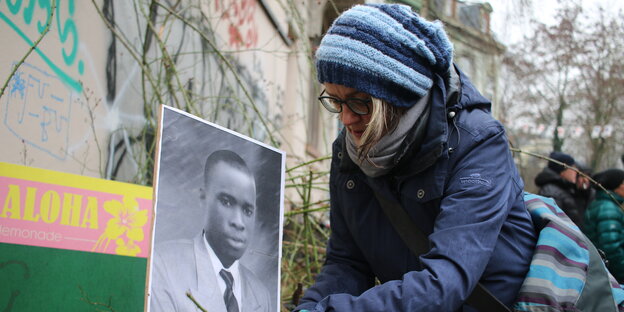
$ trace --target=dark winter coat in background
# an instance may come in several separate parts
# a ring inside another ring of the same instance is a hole
[[[564,179],[557,173],[548,167],[547,167],[535,177],[535,184],[539,189],[538,194],[547,197],[553,198],[557,204],[578,227],[582,228],[583,224],[583,218],[586,207],[593,196],[590,188],[586,191],[577,189],[575,184]]]
[[[443,80],[437,75],[431,94],[429,119],[424,139],[418,143],[406,139],[397,167],[387,175],[376,178],[367,177],[350,159],[344,146],[345,130],[334,143],[330,182],[332,232],[328,244],[326,262],[314,285],[306,291],[297,310],[324,311],[415,311],[423,312],[475,311],[463,303],[479,281],[506,305],[512,304],[526,275],[536,241],[533,224],[523,201],[523,183],[514,164],[503,126],[490,116],[490,102],[478,93],[466,77],[460,74],[462,84],[458,93],[450,97],[449,104],[445,107],[446,91]],[[376,200],[373,190],[399,201],[418,227],[429,237],[430,251],[418,257],[412,254],[395,230]],[[383,284],[375,287],[375,277]]]
[[[608,267],[610,271],[620,283],[624,283],[624,212],[620,206],[624,202],[624,198],[610,191],[597,190],[595,200],[591,202],[585,214],[584,232],[596,246],[605,253],[609,264]],[[616,200],[615,202],[609,195],[612,195]]]

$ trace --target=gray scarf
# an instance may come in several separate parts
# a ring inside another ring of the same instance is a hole
[[[408,133],[413,127],[427,106],[429,101],[430,94],[429,92],[423,97],[402,116],[395,130],[385,135],[374,145],[363,159],[358,159],[358,154],[357,147],[350,134],[346,132],[346,146],[348,154],[352,161],[357,164],[366,175],[372,177],[378,177],[386,174],[394,168],[394,159],[399,150],[403,141]],[[418,122],[426,122],[428,118],[423,118]]]

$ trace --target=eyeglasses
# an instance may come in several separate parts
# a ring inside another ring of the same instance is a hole
[[[370,113],[370,104],[372,101],[371,99],[353,98],[349,98],[345,100],[340,99],[332,96],[324,95],[326,90],[323,90],[318,98],[322,105],[329,111],[333,113],[339,113],[343,111],[343,104],[346,104],[352,112],[358,115],[366,115]]]

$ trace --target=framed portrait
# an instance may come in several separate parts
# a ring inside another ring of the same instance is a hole
[[[154,174],[154,216],[151,250],[149,260],[146,305],[148,311],[236,311],[266,311],[279,312],[280,274],[285,163],[285,152],[172,107],[162,105],[160,111],[157,152]]]

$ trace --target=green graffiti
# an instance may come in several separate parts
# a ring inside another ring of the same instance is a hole
[[[52,10],[51,3],[49,0],[39,0],[39,4],[40,8],[45,9],[46,9],[46,12],[45,17],[50,16],[52,12],[50,11]],[[46,25],[46,20],[42,21],[44,22],[40,21],[38,22],[37,26],[40,34],[44,32]]]
[[[27,8],[25,8],[23,13],[24,18],[24,22],[27,24],[29,24],[33,21],[32,20],[34,14],[36,1],[35,0],[31,0]]]
[[[65,43],[70,35],[73,37],[73,43],[71,53],[68,55],[64,47],[62,51],[63,57],[65,64],[70,65],[74,63],[77,54],[78,48],[78,34],[77,29],[75,23],[72,18],[67,19],[63,25],[61,25],[61,6],[59,2],[57,9],[56,17],[58,30],[61,43]],[[68,11],[71,17],[73,17],[74,9],[74,0],[69,1]]]
[[[10,12],[14,15],[18,13],[21,7],[22,1],[23,0],[18,0],[14,3],[13,4],[10,0],[6,0],[6,3],[8,7]]]
[[[76,59],[76,54],[78,54],[78,31],[76,28],[76,24],[73,19],[67,19],[62,27],[61,22],[60,13],[61,7],[59,2],[59,6],[56,7],[56,24],[59,30],[59,36],[61,39],[61,43],[65,43],[70,35],[74,38],[71,52],[69,56],[63,47],[63,59],[67,65],[72,65]],[[73,1],[69,1],[69,9],[71,15],[72,13]]]
[[[71,38],[71,48],[68,50],[64,44],[61,53],[65,66],[70,67],[76,63],[79,43],[78,30],[73,18],[75,11],[75,4],[73,0],[68,0],[66,10],[69,15],[62,23],[61,18],[61,7],[60,2],[56,7],[56,23],[61,44],[66,43]],[[82,85],[79,80],[71,76],[69,73],[62,69],[49,58],[45,51],[41,50],[39,47],[35,47],[35,51],[57,76],[64,83],[77,92],[82,92]],[[52,6],[50,0],[31,0],[28,5],[23,11],[23,16],[24,22],[29,26],[32,22],[37,1],[40,8],[46,11],[46,17],[51,15]],[[0,20],[3,21],[31,47],[35,44],[18,25],[6,14],[0,9]],[[5,0],[6,4],[10,13],[15,17],[22,8],[22,0],[10,1],[12,0]],[[37,22],[37,29],[40,34],[44,32],[46,25],[46,20]],[[84,64],[82,60],[78,60],[77,69],[80,76],[84,73]]]

